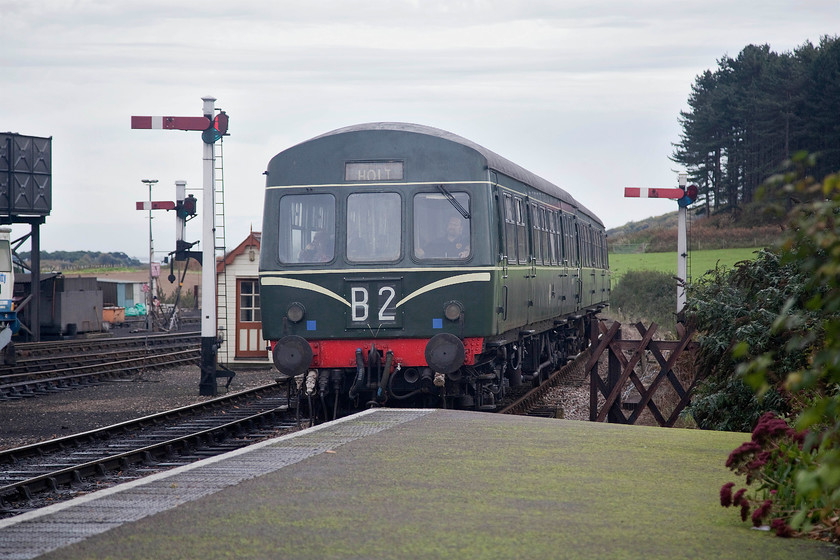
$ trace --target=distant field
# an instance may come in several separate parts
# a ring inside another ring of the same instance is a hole
[[[676,275],[677,269],[677,252],[667,253],[609,254],[609,264],[612,271],[613,283],[617,280],[626,272],[632,270],[650,270],[666,272]],[[689,269],[691,278],[696,280],[717,266],[730,267],[740,261],[753,259],[758,248],[740,248],[738,249],[724,249],[701,251],[692,251],[689,256]]]

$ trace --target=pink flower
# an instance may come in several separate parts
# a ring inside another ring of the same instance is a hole
[[[766,465],[770,458],[771,454],[769,451],[763,451],[759,453],[755,459],[747,464],[745,468],[752,470],[760,469],[762,467]]]
[[[744,459],[743,455],[759,452],[762,448],[760,444],[754,441],[750,441],[744,443],[740,446],[731,452],[726,462],[726,467],[731,468],[736,463]]]
[[[771,509],[772,505],[772,501],[768,499],[763,502],[753,513],[751,518],[753,525],[757,527],[761,525],[761,521],[768,515]]]
[[[780,518],[775,518],[777,519],[773,519],[770,526],[775,531],[777,536],[782,537],[788,538],[793,536],[793,529],[786,523],[784,519]]]
[[[783,419],[776,417],[775,413],[771,412],[766,412],[760,418],[752,434],[752,440],[755,442],[765,442],[772,438],[782,436],[789,436],[794,437],[795,431],[791,429]]]
[[[732,489],[734,486],[734,482],[728,482],[721,487],[720,492],[720,502],[722,507],[728,507],[732,505]]]

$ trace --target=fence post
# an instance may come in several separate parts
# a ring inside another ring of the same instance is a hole
[[[622,339],[622,333],[620,327],[612,340],[619,344],[612,346],[608,349],[608,370],[607,395],[610,395],[621,379],[622,366],[618,358],[615,354],[615,349],[620,349],[620,342]],[[621,411],[621,397],[620,393],[610,408],[607,419],[609,423],[627,423],[627,419]]]

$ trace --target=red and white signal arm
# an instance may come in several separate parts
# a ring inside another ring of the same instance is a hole
[[[686,193],[681,188],[654,188],[632,187],[625,187],[625,197],[648,198],[680,199],[684,197]]]
[[[172,201],[137,201],[136,204],[136,210],[157,210],[161,209],[166,210],[171,210],[176,209],[176,203]]]
[[[131,129],[159,129],[197,131],[203,131],[210,127],[211,123],[209,119],[205,116],[197,117],[154,116],[131,116]]]

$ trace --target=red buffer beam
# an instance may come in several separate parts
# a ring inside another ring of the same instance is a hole
[[[685,191],[679,188],[654,188],[632,187],[625,187],[624,197],[647,198],[662,198],[679,200],[685,196]]]
[[[131,116],[131,129],[165,129],[195,131],[203,131],[211,126],[211,121],[206,117],[185,117],[163,116]]]

